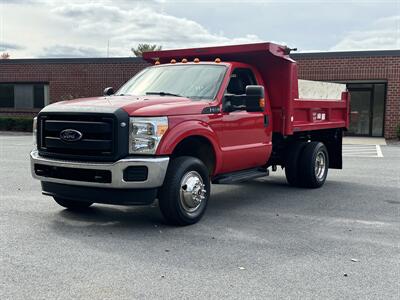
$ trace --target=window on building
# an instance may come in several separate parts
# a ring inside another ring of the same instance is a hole
[[[48,84],[12,84],[0,83],[0,107],[6,108],[29,109],[38,108],[42,108],[48,104]]]
[[[14,87],[13,85],[5,84],[0,84],[0,107],[14,107]]]
[[[44,85],[34,85],[33,88],[33,107],[36,108],[43,108],[45,105],[45,89]]]
[[[386,91],[386,83],[349,83],[347,86],[351,95],[350,107],[351,106],[350,122],[349,135],[355,135],[371,136],[378,137],[383,136],[384,114]]]

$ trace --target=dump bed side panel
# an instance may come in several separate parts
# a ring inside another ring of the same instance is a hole
[[[316,130],[334,128],[348,128],[349,124],[349,92],[342,92],[340,100],[332,99],[333,100],[294,99],[293,102],[293,121],[287,129],[287,134],[291,134],[295,132]]]

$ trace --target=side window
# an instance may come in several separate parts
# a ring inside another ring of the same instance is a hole
[[[255,79],[255,77],[253,73],[250,69],[244,68],[238,68],[236,69],[235,69],[231,76],[231,78],[227,88],[227,93],[229,94],[240,95],[245,94],[247,85],[256,85],[257,83]]]

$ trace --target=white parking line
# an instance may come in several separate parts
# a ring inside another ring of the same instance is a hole
[[[383,157],[383,155],[380,145],[376,145],[377,156],[379,157]]]
[[[342,150],[343,152],[343,156],[350,157],[372,157],[374,158],[383,157],[383,154],[380,145],[365,145],[345,144],[347,145],[343,145]]]

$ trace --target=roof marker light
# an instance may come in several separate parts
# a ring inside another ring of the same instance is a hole
[[[177,63],[176,62],[176,60],[175,59],[171,59],[170,63],[173,64]]]
[[[155,65],[160,65],[160,61],[158,59],[156,62],[155,60]]]
[[[260,98],[259,103],[259,105],[261,108],[265,108],[265,99],[264,98]]]
[[[220,58],[216,58],[215,61],[215,63],[220,63],[221,61],[221,59]]]
[[[181,62],[183,63],[187,63],[189,61],[185,58],[183,58]]]
[[[194,61],[194,63],[199,63],[200,61],[200,59],[199,58],[195,58]]]

